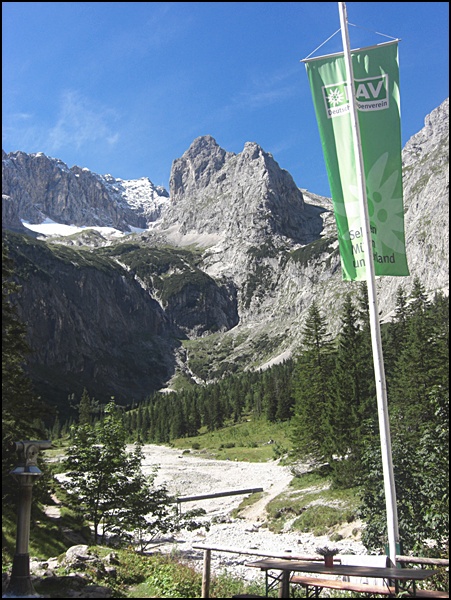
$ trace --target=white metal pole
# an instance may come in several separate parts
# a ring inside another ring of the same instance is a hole
[[[366,190],[366,185],[357,110],[355,98],[355,90],[347,21],[346,7],[344,2],[338,2],[347,78],[347,87],[354,146],[357,180],[359,195],[360,211],[363,218],[362,223],[369,306],[369,311],[378,411],[382,460],[385,494],[389,551],[389,556],[392,566],[396,566],[396,557],[399,535],[395,485],[392,458],[392,453],[387,401],[387,395],[380,328],[378,312],[374,264]]]

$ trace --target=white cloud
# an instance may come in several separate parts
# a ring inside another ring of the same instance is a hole
[[[254,110],[280,103],[298,94],[297,83],[295,79],[296,71],[290,69],[252,77],[247,84],[246,88],[238,92],[231,96],[229,103],[221,108],[220,112],[223,116],[230,117],[238,110]]]
[[[119,133],[113,130],[113,123],[117,117],[115,111],[106,107],[96,105],[75,91],[67,91],[62,95],[61,107],[56,125],[49,131],[49,143],[52,153],[68,145],[72,145],[77,149],[95,142],[104,142],[110,146],[116,144],[119,138]]]
[[[246,108],[257,108],[271,105],[290,97],[295,93],[295,86],[277,86],[272,89],[254,90],[243,92],[235,97],[235,105]]]
[[[10,116],[10,119],[13,123],[28,121],[34,117],[31,113],[19,112],[15,113]]]

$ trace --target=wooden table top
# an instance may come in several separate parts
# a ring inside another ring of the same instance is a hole
[[[249,567],[259,568],[266,571],[272,569],[287,571],[334,575],[339,576],[345,576],[364,577],[389,579],[402,581],[409,580],[421,580],[433,575],[436,571],[432,569],[406,568],[398,568],[346,565],[335,565],[331,567],[327,567],[324,563],[318,562],[276,559],[265,559],[245,564]]]

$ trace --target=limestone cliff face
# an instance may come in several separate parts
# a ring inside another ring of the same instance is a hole
[[[13,200],[15,213],[22,219],[32,223],[41,223],[47,218],[59,223],[86,226],[110,226],[122,231],[130,231],[130,227],[147,228],[148,224],[160,216],[162,207],[167,200],[168,194],[163,188],[157,188],[147,179],[126,182],[108,175],[104,176],[97,175],[86,169],[75,166],[70,169],[62,161],[48,157],[41,153],[29,154],[22,152],[7,153],[2,152],[2,191]],[[17,228],[6,212],[2,226],[5,228]]]
[[[127,397],[143,398],[149,388],[161,385],[171,371],[171,328],[160,307],[122,268],[105,260],[86,257],[64,248],[50,248],[42,242],[31,241],[19,236],[7,236],[7,241],[22,289],[17,300],[20,318],[27,324],[32,352],[30,359],[31,374],[37,388],[47,400],[51,398],[56,404],[64,405],[68,395],[86,387],[101,401],[108,400],[107,390],[120,401]],[[162,340],[166,340],[166,354],[161,352]]]
[[[25,233],[26,230],[22,223],[19,212],[19,206],[10,196],[6,194],[2,194],[2,223],[6,223],[9,230]]]
[[[185,235],[190,232],[215,234],[223,240],[232,240],[236,243],[264,243],[269,238],[275,237],[280,240],[289,240],[296,243],[308,243],[317,237],[321,229],[321,219],[312,222],[311,214],[306,214],[303,196],[288,172],[281,169],[272,156],[255,143],[246,143],[242,152],[236,155],[220,148],[211,136],[205,136],[196,139],[184,155],[173,163],[170,181],[170,194],[171,202],[160,228],[176,226],[180,234]]]
[[[286,268],[290,252],[320,239],[324,230],[323,214],[329,211],[321,206],[306,203],[302,192],[295,184],[290,174],[279,167],[271,155],[265,152],[256,143],[246,143],[242,152],[236,155],[222,150],[210,135],[196,139],[182,157],[174,161],[170,181],[170,205],[156,229],[170,242],[181,246],[195,243],[208,249],[203,256],[202,268],[212,277],[225,277],[232,281],[237,290],[241,324],[258,321],[265,322],[276,310],[283,316],[287,309],[291,314],[293,310],[291,303],[282,305],[276,295],[283,293],[285,277],[291,277]]]
[[[29,360],[30,373],[37,389],[45,397],[63,408],[70,393],[80,394],[85,386],[98,400],[107,401],[112,394],[120,404],[143,400],[152,392],[162,387],[174,373],[182,339],[192,336],[215,333],[232,328],[238,321],[235,294],[228,287],[219,285],[189,262],[190,254],[165,252],[164,257],[143,253],[139,247],[123,248],[116,254],[112,248],[104,254],[44,243],[19,234],[7,233],[4,238],[15,265],[16,280],[21,284],[21,291],[14,299],[22,320],[27,326],[32,353]]]
[[[388,305],[390,299],[396,292],[397,285],[402,282],[409,290],[415,276],[419,276],[425,288],[431,292],[435,290],[449,290],[449,98],[425,118],[425,127],[408,141],[403,151],[403,179],[405,206],[406,250],[411,277],[403,278],[383,278],[380,283],[380,291],[384,304]]]

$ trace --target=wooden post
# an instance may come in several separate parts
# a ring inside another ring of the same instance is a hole
[[[282,571],[281,576],[279,587],[278,598],[288,598],[290,597],[289,590],[290,580],[290,576],[291,572],[289,571]]]
[[[203,572],[202,579],[202,587],[201,598],[209,598],[210,577],[211,561],[211,550],[207,549],[204,552]]]

